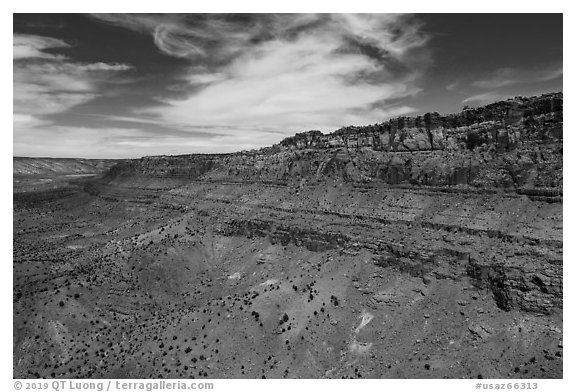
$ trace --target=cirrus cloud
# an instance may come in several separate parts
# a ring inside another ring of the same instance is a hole
[[[56,59],[63,59],[64,56],[51,54],[45,51],[48,49],[70,47],[67,43],[61,40],[55,38],[24,34],[14,34],[13,39],[13,56],[14,60],[20,59],[33,58]]]
[[[488,78],[476,81],[472,83],[472,86],[487,89],[491,89],[498,88],[515,84],[526,83],[537,83],[556,79],[563,76],[563,68],[562,64],[553,64],[541,69],[533,69],[515,68],[507,67],[498,69],[491,74]]]
[[[62,40],[48,37],[22,34],[14,34],[13,45],[14,66],[13,71],[13,128],[15,136],[23,136],[34,128],[41,127],[45,129],[51,127],[51,122],[45,119],[45,115],[63,112],[73,107],[87,102],[95,98],[99,94],[96,86],[99,81],[109,79],[110,73],[129,70],[130,66],[124,64],[90,63],[82,63],[74,62],[64,55],[51,53],[49,50],[67,48],[71,46]]]
[[[431,62],[431,57],[426,47],[429,37],[421,31],[419,21],[412,16],[383,14],[340,14],[334,15],[289,14],[285,15],[192,15],[95,15],[97,19],[136,31],[151,34],[159,50],[166,55],[188,59],[190,63],[187,85],[178,88],[185,93],[183,98],[159,98],[166,105],[134,113],[140,117],[145,116],[177,125],[192,124],[203,126],[214,124],[238,127],[238,139],[242,129],[252,128],[278,132],[277,141],[296,132],[308,129],[331,130],[349,124],[364,124],[382,121],[389,117],[417,111],[411,107],[392,103],[419,93],[418,80]],[[253,146],[260,146],[259,139],[255,137]]]

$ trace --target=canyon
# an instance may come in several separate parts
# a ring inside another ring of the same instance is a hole
[[[415,117],[401,117],[373,125],[345,127],[328,134],[317,131],[298,133],[270,147],[228,154],[199,154],[107,161],[14,158],[13,269],[14,378],[563,378],[563,93],[533,97],[517,97],[450,115],[431,113]]]

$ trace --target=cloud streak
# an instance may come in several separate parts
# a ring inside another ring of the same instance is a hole
[[[477,80],[465,85],[461,83],[453,83],[454,91],[458,85],[463,91],[468,91],[469,96],[460,102],[464,104],[487,104],[517,94],[535,93],[539,90],[532,88],[535,84],[552,81],[561,78],[563,74],[562,64],[551,64],[538,68],[512,68],[508,67],[500,68],[489,74],[486,78]],[[470,93],[469,90],[476,91],[476,93]]]
[[[69,45],[63,41],[58,39],[47,37],[23,34],[15,34],[13,37],[13,59],[15,60],[31,58],[56,59],[63,59],[64,56],[51,54],[45,51],[48,49],[61,48],[69,47]]]
[[[466,98],[461,102],[464,104],[477,104],[490,103],[501,99],[505,96],[495,91],[490,91],[492,92],[487,92],[473,95]]]
[[[53,124],[44,117],[47,115],[64,112],[78,105],[88,102],[96,97],[99,93],[97,86],[98,82],[109,79],[111,73],[130,70],[130,66],[124,64],[92,63],[82,63],[74,62],[64,55],[51,53],[50,50],[66,48],[71,47],[68,43],[58,39],[32,35],[14,34],[13,45],[14,60],[13,75],[13,131],[16,138],[21,138],[27,135],[36,134],[36,130],[42,128],[45,136]]]
[[[553,80],[563,76],[563,69],[562,64],[555,64],[542,69],[502,68],[501,68],[493,72],[488,78],[476,81],[472,83],[472,86],[484,89],[494,89],[516,84],[527,83],[535,83]]]

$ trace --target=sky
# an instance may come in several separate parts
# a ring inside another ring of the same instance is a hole
[[[394,117],[423,114],[427,112],[456,113],[466,106],[478,106],[514,96],[563,91],[562,14],[164,14],[108,14],[88,15],[66,14],[13,14],[13,155],[20,156],[107,158],[135,158],[147,155],[232,152],[269,146],[300,131],[317,130],[327,133],[344,126],[375,124]]]

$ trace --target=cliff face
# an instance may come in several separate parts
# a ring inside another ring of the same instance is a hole
[[[201,155],[146,157],[128,167],[136,175],[156,177],[236,181],[259,181],[281,183],[293,183],[303,181],[321,182],[329,179],[348,182],[378,182],[388,184],[405,184],[431,186],[452,186],[461,185],[484,189],[499,188],[512,189],[529,194],[548,196],[559,196],[562,185],[562,93],[530,98],[517,98],[475,109],[469,109],[457,115],[441,116],[435,113],[409,118],[400,118],[366,127],[346,127],[327,135],[314,131],[298,134],[284,140],[277,145],[254,152],[216,155]]]
[[[472,149],[485,143],[495,147],[498,152],[508,151],[522,141],[556,139],[561,138],[562,132],[561,122],[562,118],[562,93],[529,98],[520,97],[474,109],[469,107],[459,114],[442,116],[437,113],[428,113],[422,116],[412,117],[402,117],[379,124],[361,127],[344,127],[326,136],[318,131],[314,131],[298,134],[282,141],[279,145],[292,149],[343,147],[351,148],[368,147],[380,151],[408,152],[421,151]]]

